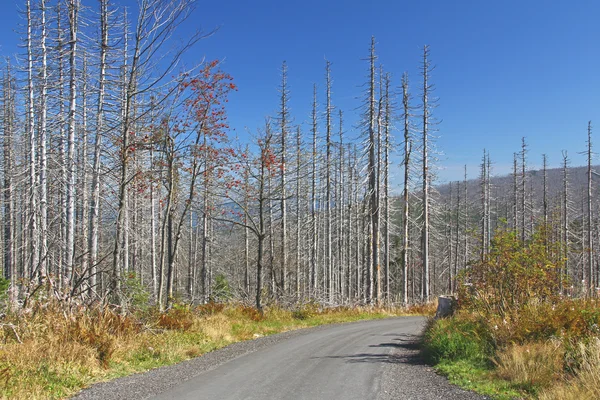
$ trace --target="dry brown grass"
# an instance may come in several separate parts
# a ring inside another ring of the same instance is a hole
[[[199,324],[199,328],[209,340],[217,342],[233,342],[235,339],[232,333],[232,319],[225,315],[221,314],[216,314],[205,318]]]
[[[580,343],[578,347],[578,355],[580,359],[580,365],[575,370],[573,375],[562,380],[560,384],[541,393],[539,397],[542,400],[595,400],[600,399],[600,338],[596,337],[586,344]]]
[[[68,312],[52,307],[42,311],[13,317],[12,323],[17,327],[22,343],[17,342],[10,336],[5,334],[0,349],[0,369],[3,379],[0,380],[0,396],[7,398],[25,398],[30,399],[54,397],[63,397],[84,384],[93,376],[103,375],[107,369],[119,342],[136,334],[140,327],[131,318],[120,316],[107,309],[94,309],[86,312],[78,311]]]
[[[436,314],[438,303],[437,299],[430,302],[411,305],[405,308],[398,309],[404,315],[422,315],[433,316]]]
[[[239,305],[208,304],[200,307],[178,306],[166,313],[149,310],[142,316],[123,316],[107,308],[98,308],[91,310],[65,310],[55,305],[38,308],[22,314],[5,317],[2,323],[14,325],[15,329],[0,330],[0,398],[31,399],[65,398],[91,383],[146,370],[192,358],[234,342],[294,329],[323,324],[397,315],[397,311],[370,308],[320,308],[302,309],[300,314],[275,307],[267,308],[262,315],[250,307]],[[22,342],[16,340],[15,331]]]
[[[549,341],[545,342],[538,342],[521,345],[512,345],[498,352],[494,360],[496,367],[496,375],[500,378],[511,382],[516,388],[535,393],[537,390],[551,386],[560,377],[563,370],[563,366],[564,350],[560,342],[554,341]]]

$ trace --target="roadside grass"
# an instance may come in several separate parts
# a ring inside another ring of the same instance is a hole
[[[546,229],[542,226],[524,242],[518,232],[503,227],[496,232],[488,253],[462,271],[458,278],[458,309],[453,317],[430,322],[424,336],[423,353],[439,372],[448,376],[452,382],[495,398],[542,399],[600,399],[600,300],[581,293],[581,299],[564,296],[562,288],[568,284],[568,277],[562,276],[563,260],[557,255],[562,254],[558,245],[547,240]]]
[[[450,382],[465,389],[474,391],[498,400],[509,400],[522,398],[522,394],[509,383],[501,379],[496,378],[491,367],[489,365],[471,360],[456,360],[454,361],[443,361],[435,366],[436,371],[442,375],[447,377]]]
[[[579,360],[578,365],[573,368],[573,373],[565,376],[561,379],[557,385],[554,385],[541,392],[539,398],[543,400],[591,400],[600,399],[600,338],[596,337],[585,343],[580,342],[576,352]]]
[[[429,322],[423,341],[423,354],[439,373],[446,376],[453,383],[496,399],[536,399],[553,400],[600,399],[600,339],[595,331],[600,323],[600,308],[596,300],[565,300],[551,308],[541,303],[522,310],[518,317],[508,318],[500,327],[496,320],[465,311],[460,311],[453,317]]]
[[[494,353],[491,334],[483,321],[473,318],[450,318],[437,320],[432,319],[428,322],[423,339],[423,354],[427,362],[435,366],[437,372],[447,377],[452,384],[499,399],[511,399],[519,397],[520,393],[513,388],[506,382],[495,377],[491,358]]]
[[[23,399],[54,399],[65,398],[96,382],[104,381],[193,358],[236,342],[287,331],[320,325],[404,315],[420,315],[424,312],[430,312],[433,307],[406,309],[397,308],[353,307],[323,308],[317,305],[308,305],[292,310],[273,307],[266,308],[262,316],[254,308],[239,304],[210,304],[198,306],[177,305],[164,314],[150,308],[127,315],[120,315],[107,308],[66,311],[57,306],[36,307],[18,315],[8,315],[4,318],[0,335],[0,398]]]

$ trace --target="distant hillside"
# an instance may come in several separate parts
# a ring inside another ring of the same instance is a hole
[[[583,197],[587,192],[587,167],[584,166],[568,168],[568,177],[569,199],[571,204],[575,205],[579,204]],[[510,201],[513,195],[514,179],[513,174],[499,176],[491,176],[491,186],[492,202],[498,202]],[[547,182],[548,198],[550,206],[560,199],[563,192],[563,172],[562,168],[547,169]],[[543,170],[531,170],[527,172],[527,190],[533,194],[533,201],[534,207],[541,206],[543,198]],[[467,180],[467,185],[468,195],[470,203],[480,203],[481,186],[479,178]],[[436,187],[441,197],[442,201],[449,201],[450,193],[450,186],[452,186],[453,196],[456,196],[456,181],[449,184],[444,184]],[[593,176],[593,193],[600,195],[600,176]],[[462,198],[464,191],[463,181],[460,181],[461,193]],[[520,173],[517,177],[518,186],[522,183]],[[600,171],[600,166],[594,166],[594,170]]]

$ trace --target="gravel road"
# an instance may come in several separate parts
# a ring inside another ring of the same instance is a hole
[[[400,399],[485,399],[485,397],[459,389],[437,374],[418,357],[417,341],[425,320],[419,316],[324,326],[280,334],[234,344],[225,348],[182,363],[92,386],[73,397],[80,400],[95,399],[109,400],[114,399],[213,399],[217,400],[284,399],[294,400],[305,399],[383,400]]]

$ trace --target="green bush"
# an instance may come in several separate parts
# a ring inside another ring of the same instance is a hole
[[[309,319],[312,315],[311,311],[309,309],[305,308],[301,308],[296,310],[292,311],[292,318],[296,319],[297,320],[305,320]]]
[[[431,320],[424,335],[423,344],[423,349],[424,355],[428,362],[436,364],[442,361],[454,361],[465,360],[480,364],[488,364],[489,358],[493,353],[493,348],[491,336],[484,324],[475,320],[466,319],[463,317],[448,318],[450,319]]]
[[[8,291],[10,287],[10,280],[0,277],[0,306],[5,306],[8,300],[9,296]]]
[[[491,251],[481,261],[474,263],[471,267],[464,270],[459,278],[460,283],[458,292],[459,302],[459,307],[464,310],[477,313],[484,319],[498,318],[503,319],[516,316],[531,304],[540,302],[555,303],[558,299],[560,277],[559,273],[561,265],[560,260],[553,258],[551,254],[559,252],[550,252],[543,230],[539,231],[528,241],[522,242],[515,231],[499,230],[492,241]]]
[[[215,281],[212,292],[211,301],[217,303],[225,302],[231,299],[232,293],[230,285],[225,275],[223,274],[219,274],[215,276]]]
[[[132,308],[136,310],[145,310],[149,307],[150,293],[147,287],[142,284],[135,273],[129,273],[123,283],[122,288],[123,295],[129,308]]]

